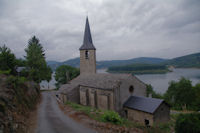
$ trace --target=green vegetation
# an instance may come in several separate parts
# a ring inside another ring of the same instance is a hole
[[[168,90],[162,95],[163,94],[156,93],[153,89],[151,85],[147,85],[147,89],[146,91],[147,95],[146,95],[147,97],[151,94],[153,98],[157,98],[164,99],[167,103],[171,105],[172,109],[179,110],[183,110],[187,109],[188,110],[192,110],[199,111],[200,109],[200,83],[199,83],[194,86],[193,87],[191,81],[182,77],[178,82],[172,81],[169,84]]]
[[[83,112],[90,117],[98,121],[103,122],[109,122],[115,124],[124,125],[126,121],[126,120],[120,117],[117,112],[111,111],[101,110],[87,106],[85,106],[78,104],[69,102],[65,103],[71,106],[71,107],[77,111]]]
[[[4,45],[1,47],[0,48],[0,63],[1,61],[0,66],[0,70],[3,71],[10,71],[10,73],[14,74],[16,73],[15,69],[16,63],[16,58],[14,54],[13,54],[9,48]]]
[[[80,73],[79,69],[69,66],[65,65],[63,65],[61,66],[56,69],[55,76],[55,80],[57,81],[56,86],[58,88],[61,86],[59,85],[65,84],[69,81],[78,76]]]
[[[174,66],[178,68],[194,68],[192,67],[196,68],[200,68],[200,53],[194,53],[196,54],[192,54],[180,57],[175,58],[167,61],[162,64],[170,65]]]
[[[200,114],[198,113],[193,113],[191,114],[180,114],[177,119],[176,122],[176,124],[175,129],[176,133],[199,133],[200,131]]]
[[[148,64],[130,64],[132,65],[118,66],[113,66],[108,68],[108,72],[126,73],[139,74],[150,74],[154,73],[158,74],[161,73],[165,73],[169,71],[167,67],[164,65]]]
[[[49,77],[51,77],[51,73],[52,73],[51,69],[48,68],[45,59],[45,54],[42,46],[39,42],[39,38],[38,40],[34,35],[29,41],[28,43],[28,47],[25,50],[26,54],[25,59],[26,57],[26,62],[28,69],[28,77],[29,79],[34,81],[38,83],[39,83],[43,80],[49,80]]]
[[[11,71],[12,70],[0,70],[0,74],[2,74],[9,75]]]
[[[0,47],[0,63],[1,61],[0,68],[0,74],[5,74],[9,75],[10,74],[16,76],[16,75],[25,77],[29,80],[35,81],[35,82],[39,83],[43,80],[47,80],[48,82],[51,80],[51,76],[52,72],[51,68],[47,66],[45,59],[45,56],[44,51],[42,46],[39,42],[39,38],[38,40],[34,35],[29,41],[28,44],[28,46],[25,50],[26,53],[25,60],[21,59],[16,59],[15,55],[13,54],[9,48],[4,45],[5,46]],[[17,74],[16,68],[18,67],[21,66],[22,66],[26,68],[19,73],[21,74]]]
[[[105,111],[102,116],[102,120],[105,122],[110,122],[114,124],[122,124],[123,123],[123,119],[119,116],[119,114],[113,111]]]
[[[146,88],[147,86],[146,95],[148,97],[149,97],[151,93],[152,98],[158,98],[163,99],[163,95],[155,92],[153,89],[153,88],[150,84],[148,85],[147,83]]]
[[[21,111],[23,112],[25,110],[29,109],[33,109],[38,101],[40,90],[39,92],[39,88],[35,83],[35,86],[31,86],[31,87],[27,85],[29,83],[25,77],[17,77],[12,75],[7,78],[5,83],[8,88],[12,89],[15,95],[14,96],[12,100],[12,104],[13,102],[14,106],[16,106],[22,109]],[[8,100],[10,100],[9,98]],[[30,92],[32,93],[29,93]]]
[[[164,99],[173,107],[171,108],[178,109],[183,109],[196,110],[200,110],[200,100],[199,102],[200,96],[200,84],[196,84],[195,86],[192,86],[191,81],[182,77],[178,82],[173,81],[171,81],[168,89],[164,95]]]
[[[147,127],[139,123],[133,122],[119,116],[116,112],[108,110],[101,110],[97,109],[87,106],[85,106],[78,104],[70,102],[66,102],[66,104],[73,108],[74,110],[79,111],[84,113],[91,118],[100,122],[112,123],[112,124],[124,127],[131,128],[138,128],[148,133],[167,133],[169,132],[173,129],[174,125],[174,121],[175,121],[172,117],[172,121],[168,122],[170,123],[161,124],[157,124],[152,127]]]

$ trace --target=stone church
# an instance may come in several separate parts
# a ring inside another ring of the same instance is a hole
[[[164,120],[168,120],[169,114],[169,108],[167,104],[163,100],[151,98],[145,98],[146,94],[146,84],[144,83],[136,77],[130,74],[120,74],[98,73],[96,71],[96,49],[93,43],[89,23],[87,16],[86,20],[84,36],[83,43],[79,50],[80,50],[80,75],[66,84],[62,85],[59,91],[59,96],[62,100],[64,102],[68,101],[77,103],[88,106],[91,106],[95,108],[106,110],[112,110],[117,112],[121,115],[131,119],[131,120],[135,120],[142,123],[146,120],[151,126],[154,121],[154,113],[162,104],[162,108],[165,108],[166,116]],[[135,116],[134,113],[138,115],[140,116]]]

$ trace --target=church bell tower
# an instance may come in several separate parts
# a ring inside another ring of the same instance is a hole
[[[92,39],[89,23],[88,18],[87,16],[86,20],[84,36],[83,43],[81,47],[79,48],[80,52],[80,74],[95,74],[96,72],[96,49],[93,44]]]

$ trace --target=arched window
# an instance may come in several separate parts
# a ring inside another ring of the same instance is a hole
[[[89,57],[89,51],[87,49],[85,52],[85,59],[88,59]]]
[[[129,92],[132,93],[134,92],[134,86],[131,85],[129,88]]]

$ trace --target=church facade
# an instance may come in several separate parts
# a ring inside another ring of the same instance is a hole
[[[84,36],[83,43],[79,50],[80,50],[80,75],[71,81],[67,84],[62,85],[59,91],[59,96],[63,102],[69,101],[88,106],[91,106],[95,108],[106,110],[112,110],[117,112],[121,115],[128,118],[135,119],[130,112],[136,109],[129,107],[130,103],[125,105],[125,103],[130,102],[130,97],[138,96],[142,98],[146,96],[146,84],[141,81],[136,77],[130,74],[120,74],[98,73],[96,71],[96,49],[93,44],[89,23],[88,19],[87,17],[86,22]],[[143,121],[146,119],[150,119],[149,118],[139,118]],[[158,108],[162,102],[160,102],[156,108]],[[156,102],[153,99],[152,103]],[[144,112],[146,111],[138,110]],[[145,103],[142,105],[145,106]],[[138,116],[142,117],[142,115]]]

